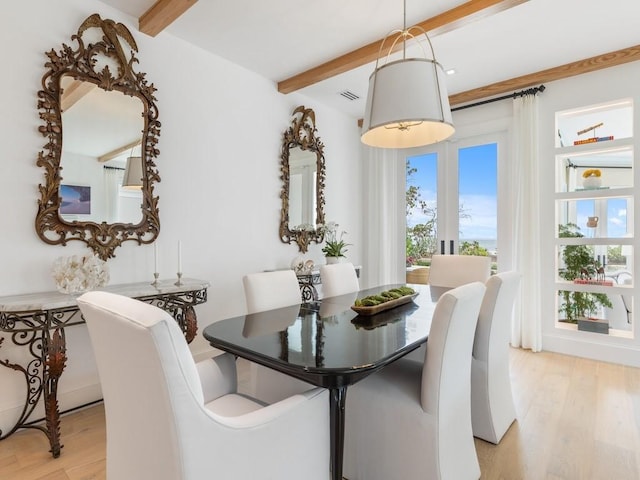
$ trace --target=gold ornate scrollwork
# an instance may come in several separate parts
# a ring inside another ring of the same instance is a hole
[[[103,260],[114,256],[114,250],[125,241],[131,240],[143,244],[150,244],[157,238],[160,228],[158,205],[158,197],[154,195],[154,183],[161,181],[154,160],[160,154],[157,145],[161,125],[158,119],[154,85],[147,82],[145,73],[135,71],[133,67],[138,61],[135,55],[137,45],[129,30],[122,24],[108,19],[102,20],[98,14],[93,14],[84,21],[76,34],[71,37],[79,45],[75,51],[64,43],[59,53],[53,49],[45,54],[49,59],[45,65],[48,69],[42,79],[42,89],[38,93],[39,116],[44,123],[38,129],[46,139],[43,151],[39,152],[37,165],[45,169],[45,183],[39,185],[40,196],[35,224],[38,235],[45,243],[66,245],[69,240],[83,241]],[[118,91],[126,95],[140,99],[143,105],[144,124],[141,153],[143,165],[142,207],[142,219],[138,224],[79,221],[67,221],[61,217],[59,210],[61,203],[60,198],[62,141],[63,135],[61,97],[62,93],[61,80],[65,75],[79,81],[91,83],[106,91]],[[85,44],[82,33],[91,28],[101,28],[103,36],[101,41]],[[125,52],[124,46],[129,46],[130,53]],[[114,70],[108,64],[117,65]]]
[[[323,151],[324,145],[316,135],[315,114],[312,109],[299,106],[293,111],[291,126],[284,132],[281,157],[281,179],[283,183],[281,194],[282,205],[281,210],[281,218],[279,232],[282,242],[289,243],[295,242],[299,248],[299,252],[306,253],[311,242],[320,243],[324,240],[324,233],[319,226],[325,223],[324,213],[325,161]],[[292,227],[289,220],[290,178],[290,158],[291,150],[297,147],[304,151],[314,152],[316,156],[315,209],[315,220],[313,224],[302,225],[298,228]]]

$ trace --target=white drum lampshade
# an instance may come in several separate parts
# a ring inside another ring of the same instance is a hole
[[[128,157],[124,174],[122,188],[129,190],[138,190],[142,188],[143,184],[143,180],[142,157]]]
[[[455,132],[453,125],[449,102],[444,80],[444,72],[442,66],[434,60],[415,58],[410,58],[389,63],[378,68],[370,75],[369,88],[363,125],[362,142],[373,147],[390,148],[408,148],[432,144],[445,140]]]

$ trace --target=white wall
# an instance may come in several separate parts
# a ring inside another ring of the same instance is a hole
[[[0,18],[0,41],[5,46],[4,67],[0,80],[2,104],[0,154],[0,193],[2,234],[0,238],[0,296],[55,289],[49,269],[57,256],[85,252],[84,245],[74,241],[66,247],[45,245],[37,236],[33,227],[39,197],[37,186],[44,181],[43,171],[36,165],[36,157],[46,141],[38,131],[37,94],[44,71],[45,51],[60,50],[62,42],[75,47],[71,39],[84,19],[94,13],[124,23],[133,33],[139,48],[139,68],[158,89],[156,97],[162,126],[157,163],[162,181],[157,186],[162,231],[158,240],[161,278],[174,277],[177,265],[177,243],[181,239],[184,276],[211,281],[207,303],[198,307],[199,331],[215,320],[245,313],[241,276],[248,272],[287,267],[298,253],[297,246],[282,244],[278,235],[281,185],[279,167],[282,132],[288,128],[293,108],[302,104],[315,110],[319,136],[325,145],[327,177],[325,214],[349,231],[349,259],[361,265],[361,170],[359,132],[356,121],[298,94],[280,95],[274,83],[162,32],[154,39],[137,32],[137,21],[95,0],[34,0],[3,6]],[[63,410],[99,396],[98,380],[85,326],[67,328],[69,363],[60,383],[60,406]],[[128,242],[116,250],[116,258],[109,260],[112,284],[152,280],[154,247]],[[24,385],[18,373],[0,367],[0,429],[4,428],[24,399]],[[0,349],[0,359],[22,360],[23,349],[13,347],[8,337]],[[192,352],[199,357],[210,349],[201,336],[191,344]],[[312,244],[308,257],[323,263],[320,246]]]

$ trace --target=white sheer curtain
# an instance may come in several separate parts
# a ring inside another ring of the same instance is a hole
[[[119,188],[122,183],[124,171],[122,169],[112,168],[103,168],[104,187],[105,197],[105,211],[107,223],[112,223],[117,221],[119,211],[119,204],[118,200],[119,196]]]
[[[404,283],[406,274],[405,255],[405,234],[406,228],[405,193],[406,187],[405,158],[401,151],[393,149],[382,149],[363,146],[365,180],[364,193],[365,216],[363,223],[363,254],[366,267],[362,273],[365,286],[374,286],[392,283]]]
[[[514,100],[513,105],[514,126],[513,130],[512,179],[512,190],[513,197],[511,203],[514,207],[513,255],[512,264],[514,269],[522,274],[522,280],[520,294],[515,306],[514,319],[512,327],[511,344],[515,347],[528,348],[535,352],[540,351],[542,347],[541,317],[540,270],[541,254],[539,209],[540,211],[539,165],[538,99],[536,95],[525,95]]]

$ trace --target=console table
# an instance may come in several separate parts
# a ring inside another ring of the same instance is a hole
[[[0,365],[22,373],[25,381],[26,391],[24,407],[15,425],[5,433],[0,430],[0,441],[22,428],[34,428],[40,430],[48,437],[53,457],[59,457],[61,448],[59,423],[60,415],[57,398],[57,387],[67,359],[66,351],[65,328],[84,323],[74,296],[57,292],[38,293],[0,297],[0,332],[7,333],[13,344],[27,348],[30,359],[26,365],[11,362],[9,359],[0,357]],[[155,305],[171,314],[178,323],[189,343],[197,333],[197,319],[194,306],[206,302],[209,282],[193,279],[183,279],[181,285],[176,286],[173,280],[160,281],[155,286],[148,283],[136,283],[109,286],[99,289],[134,298]],[[28,421],[40,400],[44,400],[45,424],[41,425]],[[0,348],[6,338],[0,336]]]

